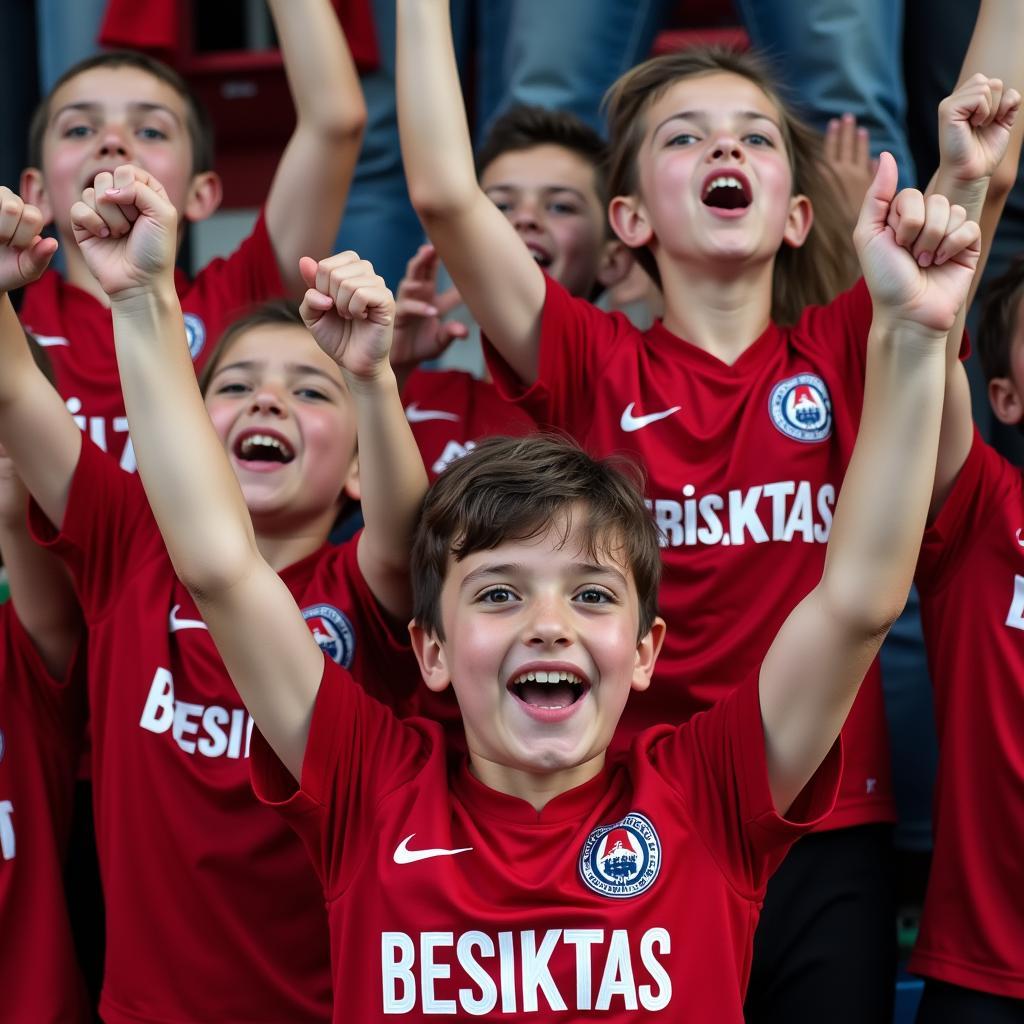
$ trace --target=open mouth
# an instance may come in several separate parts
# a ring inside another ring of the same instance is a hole
[[[712,177],[705,185],[702,197],[702,202],[709,207],[728,210],[743,209],[750,205],[751,199],[749,185],[742,179],[732,174],[724,173]]]
[[[508,689],[520,700],[533,707],[548,710],[560,710],[575,704],[587,691],[589,687],[585,680],[570,671],[528,671],[514,678],[508,685]]]
[[[283,439],[276,436],[264,433],[253,432],[242,436],[235,444],[233,450],[236,457],[243,462],[274,462],[284,464],[290,463],[294,458],[294,452],[290,445]]]
[[[535,261],[541,268],[546,270],[550,268],[553,262],[551,255],[539,247],[529,243],[527,243],[528,250]]]

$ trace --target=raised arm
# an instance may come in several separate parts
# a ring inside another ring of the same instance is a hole
[[[765,659],[760,673],[760,700],[766,739],[769,779],[777,810],[785,812],[827,754],[847,716],[865,673],[906,600],[925,523],[937,452],[945,376],[945,339],[966,297],[978,257],[978,226],[937,196],[926,205],[920,193],[902,193],[901,207],[917,204],[925,216],[902,222],[895,204],[896,165],[890,154],[882,154],[877,176],[869,190],[854,237],[873,302],[874,318],[869,341],[864,404],[859,434],[836,509],[821,582],[788,616]],[[933,265],[921,268],[918,257],[925,251],[937,254]]]
[[[0,443],[5,447],[19,475],[51,522],[58,528],[62,525],[70,486],[82,444],[81,434],[60,397],[34,362],[24,333],[7,293],[33,281],[43,273],[57,247],[56,240],[40,238],[43,219],[39,211],[5,187],[0,187]]]
[[[405,621],[411,615],[412,603],[409,564],[414,530],[428,482],[424,466],[401,403],[397,379],[389,361],[394,318],[394,301],[384,282],[369,263],[350,251],[319,262],[304,257],[301,269],[309,288],[302,306],[303,319],[320,346],[340,365],[356,410],[360,497],[365,525],[358,541],[358,562],[363,575],[380,604],[394,616]]]
[[[177,574],[194,597],[236,687],[265,737],[293,773],[300,772],[313,704],[323,670],[323,657],[286,586],[260,555],[242,493],[203,404],[185,342],[183,322],[173,282],[176,217],[162,187],[144,171],[128,165],[97,177],[95,193],[91,189],[71,211],[76,240],[91,271],[110,297],[119,370],[141,478]]]
[[[296,111],[296,127],[280,159],[266,203],[266,223],[281,274],[291,296],[300,298],[306,288],[298,272],[298,260],[305,255],[323,258],[332,252],[357,160],[366,119],[366,109],[356,69],[336,15],[329,0],[268,0],[280,44],[284,66]]]
[[[397,0],[397,82],[399,131],[409,193],[414,206],[453,281],[482,330],[525,384],[535,381],[538,368],[539,327],[545,296],[544,276],[512,226],[479,187],[454,54],[448,0]]]

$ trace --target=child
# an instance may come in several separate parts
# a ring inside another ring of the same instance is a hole
[[[5,1019],[55,1024],[87,1024],[93,1019],[75,953],[64,895],[63,872],[71,824],[73,791],[85,706],[82,653],[78,649],[84,633],[70,581],[61,563],[30,540],[25,519],[28,496],[0,446],[0,550],[11,587],[11,600],[0,607],[0,931],[6,938],[0,962],[0,981]]]
[[[863,282],[835,298],[845,251],[842,214],[818,158],[819,139],[790,115],[761,67],[748,56],[698,49],[648,61],[624,75],[610,93],[609,217],[616,233],[663,289],[666,316],[646,333],[571,296],[524,257],[517,239],[473,181],[444,0],[399,0],[399,117],[410,196],[456,286],[490,342],[489,365],[501,393],[520,402],[539,423],[565,430],[596,454],[627,452],[645,465],[651,506],[663,534],[665,574],[659,605],[671,626],[653,687],[626,706],[619,743],[655,723],[684,719],[720,699],[754,671],[794,605],[820,577],[839,489],[860,421],[871,301]],[[840,800],[823,829],[800,843],[769,890],[751,988],[751,1020],[817,1020],[826,1000],[840,1021],[882,1020],[891,1012],[895,953],[888,869],[893,808],[884,708],[877,666],[872,668],[845,729],[847,757]],[[987,136],[1002,142],[1017,100],[1008,91],[1004,102],[979,108],[968,144],[940,174],[945,184],[980,150],[998,163]],[[1020,37],[991,27],[988,49],[1021,60]],[[930,250],[927,236],[915,256]]]
[[[107,911],[106,971],[100,1009],[104,1021],[324,1021],[331,1017],[331,987],[326,920],[318,887],[301,844],[277,816],[256,804],[249,787],[247,759],[252,725],[191,596],[178,583],[137,478],[122,472],[79,432],[63,403],[31,364],[9,301],[3,297],[4,328],[0,333],[0,435],[35,499],[34,529],[70,566],[90,632],[89,671],[97,840]],[[368,411],[299,321],[270,314],[233,332],[212,360],[203,416],[212,420],[241,483],[259,547],[304,610],[306,628],[332,660],[357,669],[367,688],[396,706],[415,680],[415,662],[395,631],[411,610],[407,564],[413,524],[426,479],[399,408],[397,430]],[[3,189],[0,222],[18,225],[0,259],[11,267],[8,284],[29,282],[42,272],[56,243],[35,239],[42,215]],[[326,538],[348,496],[361,497],[370,524],[357,540],[335,548]],[[127,222],[114,219],[105,239],[78,234],[79,248],[99,282],[108,282],[101,247],[122,244]],[[173,263],[177,227],[155,236],[136,222],[129,236],[131,258],[148,255],[158,242],[167,267]],[[337,258],[302,263],[306,281],[329,293],[338,275],[366,267]],[[118,187],[150,176],[132,164],[112,173]],[[165,442],[189,453],[189,436],[184,429]],[[222,529],[216,519],[203,520],[196,529],[211,538]],[[254,637],[253,655],[274,645],[267,634]],[[360,466],[355,463],[355,409],[360,415]],[[189,367],[187,349],[178,335],[182,360]]]
[[[1024,482],[1021,471],[986,445],[970,420],[970,399],[962,367],[955,363],[949,389],[961,392],[957,408],[966,413],[956,433],[969,444],[960,467],[949,466],[950,477],[937,479],[939,492],[918,564],[917,575],[930,671],[935,689],[940,755],[934,814],[935,844],[920,934],[909,966],[927,979],[918,1019],[921,1024],[968,1021],[979,1024],[1020,1020],[1024,1012],[1024,913],[1020,898],[1024,883],[1020,851],[1024,846],[1024,765],[1021,748],[1024,671]],[[1020,316],[1024,288],[1024,262],[1018,261],[1006,275],[991,284],[976,338],[993,412],[1001,422],[1019,427],[1024,420],[1024,319]]]
[[[21,194],[53,223],[67,262],[66,279],[53,270],[28,289],[21,311],[22,322],[40,337],[54,361],[59,391],[82,429],[128,471],[135,469],[117,378],[107,300],[78,251],[69,226],[70,207],[97,175],[129,161],[154,174],[168,189],[183,225],[210,217],[221,201],[221,184],[213,169],[212,134],[206,115],[176,72],[143,54],[124,51],[99,54],[75,65],[61,77],[35,113],[30,130],[30,166],[22,175]],[[214,259],[193,281],[179,273],[175,283],[187,314],[188,342],[198,372],[206,362],[212,344],[230,321],[253,303],[282,294],[300,295],[304,288],[296,270],[300,255],[327,256],[336,233],[360,144],[365,111],[357,75],[329,0],[269,0],[297,113],[296,128],[282,156],[263,210],[251,235],[228,260]]]
[[[868,665],[906,597],[933,476],[945,370],[944,345],[978,258],[978,229],[959,208],[930,203],[923,225],[904,225],[895,200],[895,164],[883,158],[856,235],[876,311],[869,348],[865,427],[852,460],[822,580],[788,618],[761,666],[729,697],[685,726],[654,729],[636,741],[627,760],[605,754],[628,692],[648,686],[665,627],[655,614],[659,563],[656,532],[637,491],[613,469],[556,440],[489,440],[440,475],[422,512],[411,572],[417,588],[413,643],[429,687],[455,687],[466,724],[470,767],[449,763],[437,724],[403,723],[369,699],[312,644],[297,608],[254,543],[248,512],[199,400],[185,356],[170,278],[170,246],[132,246],[140,227],[151,238],[173,232],[173,210],[160,189],[139,181],[107,195],[136,218],[126,244],[107,243],[119,363],[143,480],[178,574],[194,598],[261,730],[254,738],[254,785],[300,829],[324,883],[332,926],[338,1022],[376,1020],[385,1015],[557,1019],[625,1019],[640,1008],[691,1020],[738,1021],[763,883],[791,840],[829,811],[840,772],[839,729]],[[331,295],[340,321],[322,342],[378,417],[401,417],[388,359],[393,303],[379,278],[353,273]],[[113,220],[91,195],[74,214],[83,239]],[[923,270],[910,255],[918,240],[935,246],[936,264]],[[330,301],[311,291],[302,308],[308,322]]]
[[[496,120],[476,157],[480,188],[512,224],[534,261],[572,294],[591,299],[622,281],[632,262],[625,247],[611,236],[604,211],[606,200],[602,176],[606,145],[596,132],[572,113],[518,105]],[[472,449],[477,439],[494,434],[522,434],[536,427],[525,411],[503,399],[491,382],[461,371],[408,372],[417,361],[438,355],[455,337],[466,336],[466,327],[456,321],[439,325],[437,316],[458,302],[458,292],[435,295],[438,260],[434,247],[426,245],[413,256],[398,290],[392,361],[399,376],[410,425],[432,480],[454,459]]]

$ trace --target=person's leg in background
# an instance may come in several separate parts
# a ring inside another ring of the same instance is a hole
[[[99,30],[107,4],[105,0],[74,0],[73,4],[65,0],[36,0],[36,8],[40,88],[45,95],[56,80],[71,65],[97,52],[99,48],[97,41]],[[29,5],[11,5],[18,7]]]

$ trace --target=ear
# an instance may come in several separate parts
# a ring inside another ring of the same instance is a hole
[[[609,221],[616,235],[630,249],[640,248],[649,244],[653,237],[653,231],[650,226],[646,212],[638,196],[616,196],[609,204]]]
[[[811,229],[814,218],[813,208],[811,202],[807,196],[798,193],[791,198],[783,239],[783,243],[793,248],[799,248],[803,246]]]
[[[359,461],[358,454],[354,454],[343,484],[343,493],[350,499],[354,501],[361,501],[361,489],[359,469]]]
[[[1015,426],[1024,421],[1024,401],[1010,377],[995,377],[988,382],[988,396],[994,413],[998,420],[1006,425]]]
[[[603,289],[613,288],[626,278],[634,264],[633,252],[619,240],[607,240],[603,246],[597,276],[598,281]]]
[[[21,172],[19,187],[19,193],[24,201],[37,207],[43,216],[44,224],[49,224],[54,220],[54,215],[44,183],[43,173],[40,168],[28,167]]]
[[[209,218],[219,207],[223,197],[222,180],[213,170],[194,175],[190,183],[183,212],[185,219],[191,222],[197,222]]]
[[[656,616],[649,632],[638,642],[636,657],[631,684],[631,688],[636,691],[644,691],[649,687],[657,658],[665,638],[666,628],[665,620]]]
[[[446,655],[442,642],[432,633],[428,632],[413,620],[408,626],[412,648],[418,661],[423,679],[428,688],[435,692],[441,692],[450,685],[451,679],[447,666]]]

